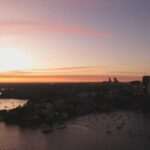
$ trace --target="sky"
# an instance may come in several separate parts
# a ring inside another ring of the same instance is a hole
[[[0,82],[83,82],[93,82],[105,80],[109,77],[118,77],[121,81],[135,80],[140,79],[144,75],[150,75],[150,4],[150,0],[0,0]]]

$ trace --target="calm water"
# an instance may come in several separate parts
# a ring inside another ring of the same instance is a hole
[[[13,99],[0,99],[0,110],[10,110],[16,108],[16,107],[21,106],[21,107],[24,106],[27,102],[27,100]]]
[[[56,129],[48,135],[43,134],[40,130],[21,129],[16,126],[6,126],[2,121],[0,124],[0,150],[48,150],[150,150],[150,115],[143,115],[139,113],[127,112],[114,112],[116,113],[104,114],[95,114],[89,115],[75,119],[67,123],[67,128],[59,130],[60,129]]]

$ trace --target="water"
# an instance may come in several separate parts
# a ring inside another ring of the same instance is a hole
[[[16,108],[20,106],[22,107],[23,106],[27,103],[27,100],[15,99],[0,99],[0,110],[10,110]]]
[[[6,149],[9,150],[142,150],[142,149],[146,150],[150,150],[150,114],[144,115],[139,113],[127,112],[115,112],[109,114],[105,113],[101,114],[95,114],[89,115],[72,120],[67,123],[67,128],[59,130],[60,129],[54,129],[54,131],[47,135],[43,134],[40,129],[33,130],[31,129],[21,129],[16,126],[6,126],[2,121],[0,124],[0,150]]]

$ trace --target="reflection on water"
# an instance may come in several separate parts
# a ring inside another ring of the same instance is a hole
[[[16,126],[5,126],[5,124],[1,122],[0,125],[0,150],[4,149],[11,150],[70,150],[127,150],[150,150],[150,115],[143,115],[139,113],[127,112],[117,112],[108,114],[107,113],[99,114],[93,114],[78,118],[68,122],[67,128],[60,130],[56,129],[48,135],[42,134],[41,130],[21,129]]]
[[[21,106],[21,107],[25,105],[27,102],[27,100],[12,99],[11,99],[0,99],[0,110],[10,110],[15,108],[19,106]]]

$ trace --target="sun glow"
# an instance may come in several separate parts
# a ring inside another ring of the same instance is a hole
[[[20,70],[25,69],[29,69],[27,68],[31,67],[31,62],[28,56],[20,50],[15,48],[11,48],[7,47],[8,48],[4,47],[6,48],[0,48],[0,69],[1,73],[3,71],[8,71],[22,69]]]

